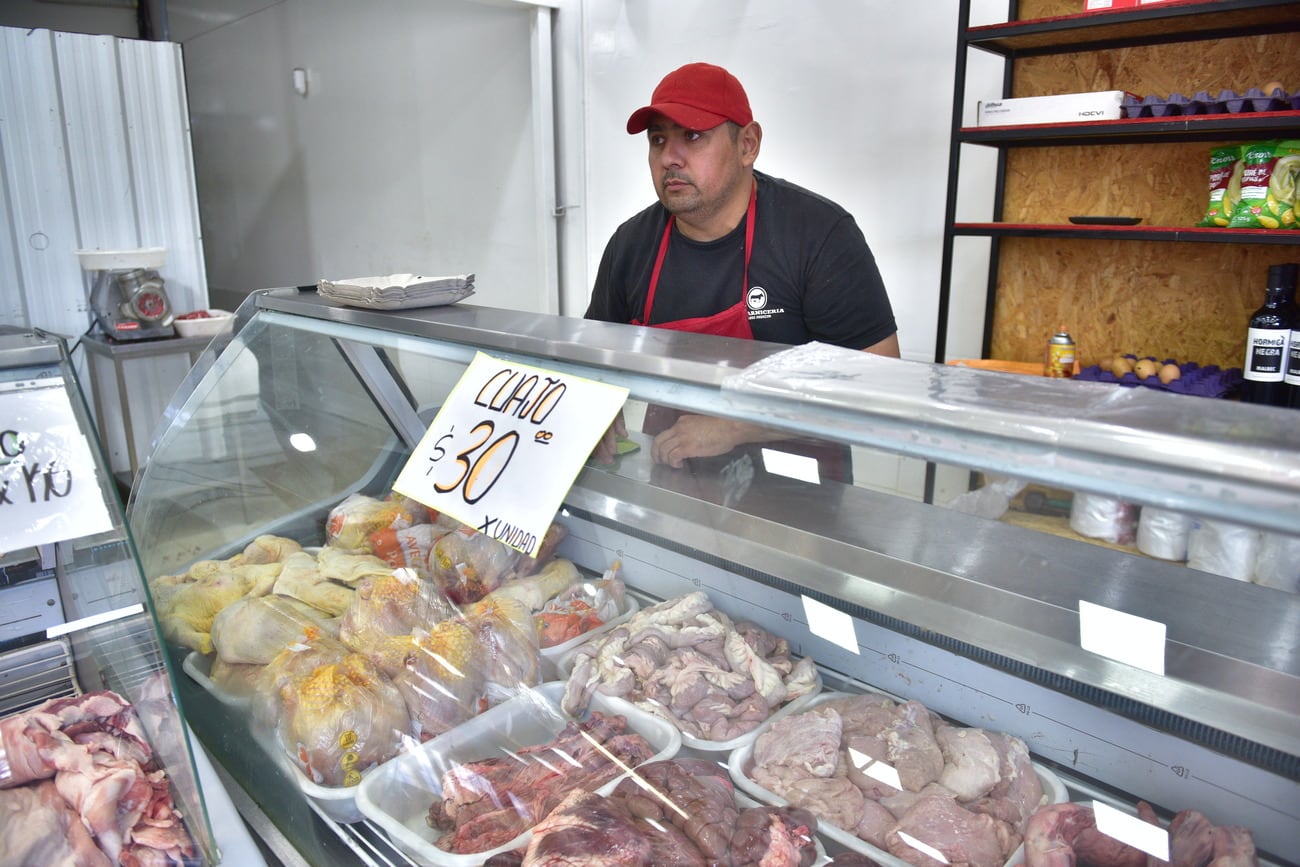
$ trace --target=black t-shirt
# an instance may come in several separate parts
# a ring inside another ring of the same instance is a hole
[[[816,341],[863,350],[896,332],[895,318],[878,269],[864,236],[851,215],[837,204],[786,181],[757,172],[756,224],[747,286],[743,289],[745,222],[721,239],[701,244],[673,231],[648,325],[717,314],[749,295],[749,323],[755,339],[795,345]],[[657,202],[619,226],[603,253],[586,319],[627,323],[642,318],[651,274],[669,213]]]

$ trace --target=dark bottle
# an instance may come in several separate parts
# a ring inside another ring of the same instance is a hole
[[[1286,406],[1289,398],[1285,376],[1292,325],[1292,307],[1287,301],[1286,275],[1290,268],[1288,264],[1269,266],[1264,305],[1253,314],[1249,322],[1241,393],[1244,401],[1275,406]]]
[[[1286,386],[1288,405],[1293,408],[1300,408],[1300,308],[1297,304],[1296,295],[1297,280],[1300,275],[1300,263],[1288,263],[1283,266],[1282,282],[1285,290],[1285,299],[1291,318],[1291,330],[1286,371],[1284,379]]]

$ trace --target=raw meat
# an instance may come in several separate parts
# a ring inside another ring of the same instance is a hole
[[[1249,830],[1238,826],[1219,826],[1214,829],[1214,846],[1213,851],[1214,859],[1210,862],[1209,867],[1259,867],[1252,835]]]
[[[465,525],[437,539],[429,556],[429,570],[438,589],[456,604],[463,604],[478,601],[501,585],[513,574],[522,554],[491,537]]]
[[[366,577],[359,583],[354,597],[339,622],[339,638],[347,647],[366,656],[389,676],[394,676],[404,668],[407,658],[415,649],[414,630],[429,629],[436,623],[452,617],[454,612],[451,606],[437,594],[432,585],[403,573],[388,570],[387,574]]]
[[[571,791],[592,791],[619,775],[627,767],[640,766],[654,754],[653,747],[639,734],[628,731],[627,718],[594,712],[583,723],[570,722],[551,742],[510,751],[507,756],[459,764],[443,775],[441,798],[430,807],[428,823],[442,834],[434,844],[445,851],[465,854],[485,851],[504,844],[548,816]]]
[[[352,494],[332,509],[327,517],[325,528],[326,540],[329,545],[348,551],[370,554],[370,538],[372,534],[385,529],[402,529],[431,521],[431,517],[428,509],[415,501],[399,495],[391,495],[383,500],[362,494]]]
[[[1097,831],[1092,809],[1084,804],[1065,803],[1048,805],[1037,810],[1030,819],[1025,835],[1025,867],[1073,867],[1077,864],[1100,867],[1145,867],[1147,860],[1145,854]]]
[[[323,613],[304,602],[288,597],[271,595],[259,597],[245,597],[232,602],[214,618],[211,628],[211,639],[218,657],[227,664],[267,664],[282,650],[293,642],[338,631]]]
[[[58,793],[53,783],[48,781],[0,792],[0,838],[4,844],[0,854],[0,867],[113,867],[113,862],[98,847],[76,813]]]
[[[286,557],[271,592],[298,599],[332,616],[341,615],[347,610],[355,592],[350,588],[324,578],[317,566],[316,558],[304,551]]]
[[[303,550],[301,545],[297,541],[284,537],[272,535],[262,535],[257,537],[245,547],[238,559],[238,565],[248,565],[265,564],[281,562],[289,555]]]
[[[490,705],[497,704],[518,693],[521,688],[538,685],[541,681],[541,659],[532,615],[527,605],[516,599],[490,597],[466,607],[464,613],[467,624],[473,630],[484,656],[485,695]]]
[[[944,763],[938,782],[952,791],[960,801],[970,801],[987,794],[1000,780],[1001,757],[986,733],[979,728],[964,728],[943,724],[935,726],[935,735],[942,751]]]
[[[1214,856],[1214,827],[1204,815],[1195,810],[1184,810],[1175,815],[1169,826],[1170,863],[1179,867],[1205,867]]]
[[[526,867],[577,867],[581,865],[600,865],[604,867],[640,867],[651,864],[682,865],[689,863],[677,858],[668,859],[654,857],[650,840],[642,835],[630,816],[611,801],[593,793],[576,789],[569,792],[554,810],[535,826],[522,863]],[[702,857],[693,862],[692,866],[705,867]]]
[[[685,733],[705,740],[726,741],[754,730],[782,704],[814,692],[819,687],[812,659],[792,660],[787,644],[750,624],[734,624],[728,616],[713,608],[706,594],[697,591],[639,611],[626,622],[585,643],[575,651],[561,706],[571,715],[585,708],[593,691],[624,697],[647,711],[667,718]]]
[[[843,730],[841,717],[833,708],[820,707],[793,718],[787,717],[777,721],[756,738],[753,753],[753,760],[758,771],[754,779],[769,789],[774,788],[763,781],[766,776],[777,772],[777,768],[789,768],[802,777],[830,777],[835,773]]]
[[[888,851],[919,867],[948,864],[961,864],[970,867],[1001,867],[1020,843],[1020,836],[1006,823],[985,814],[970,813],[952,798],[939,795],[927,795],[918,800],[887,835]],[[941,853],[947,861],[939,862],[910,844],[909,837]]]
[[[358,785],[363,771],[394,756],[411,726],[401,695],[391,681],[364,656],[352,652],[338,662],[318,666],[304,677],[291,679],[279,689],[280,717],[277,732],[281,744],[312,782],[331,787]]]
[[[448,619],[433,625],[428,631],[418,630],[414,633],[414,647],[404,660],[403,667],[393,680],[405,704],[414,732],[423,742],[469,719],[480,711],[484,702],[486,658],[485,653],[472,628],[460,619]]]
[[[352,586],[356,585],[366,577],[392,575],[394,568],[379,557],[368,554],[351,553],[331,546],[325,546],[316,555],[317,566],[323,578]]]
[[[281,563],[237,565],[238,557],[228,561],[205,560],[193,564],[187,572],[178,576],[163,576],[151,582],[150,589],[156,613],[168,639],[207,655],[213,652],[210,631],[213,620],[226,606],[246,596],[259,596],[268,594],[283,568]]]

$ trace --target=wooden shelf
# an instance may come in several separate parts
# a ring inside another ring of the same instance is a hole
[[[1166,142],[1222,141],[1229,137],[1283,136],[1300,131],[1300,110],[1222,114],[1007,126],[962,127],[957,134],[960,142],[998,146],[1056,146],[1078,144],[1122,144]]]
[[[1289,0],[1171,0],[1163,3],[1128,10],[1095,12],[974,27],[966,29],[961,37],[967,45],[1008,57],[1088,51],[1160,43],[1185,42],[1297,30],[1300,26],[1300,3]]]
[[[1087,226],[1068,224],[1059,225],[1003,223],[954,223],[952,229],[952,235],[982,237],[1043,237],[1148,241],[1237,244],[1263,244],[1300,246],[1300,230],[1231,229],[1206,227]]]

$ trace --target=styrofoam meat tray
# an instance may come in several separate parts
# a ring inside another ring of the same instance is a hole
[[[191,651],[183,660],[182,667],[188,676],[216,698],[221,703],[233,708],[244,709],[251,707],[252,699],[248,696],[240,696],[224,691],[212,680],[210,675],[213,657],[205,655],[197,651]]]
[[[441,797],[442,774],[458,764],[507,754],[520,748],[549,742],[563,730],[567,721],[559,706],[565,684],[554,680],[526,691],[372,770],[360,783],[355,801],[361,813],[381,827],[398,849],[423,864],[463,867],[482,864],[490,855],[526,846],[531,838],[531,828],[497,848],[470,854],[447,853],[433,845],[439,835],[425,820],[433,802]],[[589,709],[627,717],[629,728],[646,738],[656,752],[649,761],[672,759],[683,745],[675,726],[620,699],[594,695]],[[598,794],[609,794],[626,772],[596,790]]]
[[[540,650],[542,662],[542,677],[550,679],[560,678],[562,661],[584,643],[609,631],[628,620],[639,611],[640,606],[637,600],[629,594],[624,594],[623,609],[619,615],[600,625],[568,641]]]
[[[739,788],[760,802],[780,806],[788,805],[789,801],[755,782],[747,773],[757,735],[772,725],[769,720],[763,724],[750,742],[733,751],[728,760],[728,769],[733,781]],[[907,862],[831,823],[822,821],[819,816],[818,828],[820,833],[842,846],[871,858],[884,867],[914,867]],[[1038,775],[1048,803],[1062,803],[1069,799],[1068,790],[1059,777],[1034,761],[1032,765]],[[834,691],[821,693],[803,709],[810,710],[831,699],[850,697],[852,693]],[[1023,861],[1023,845],[1013,852],[1005,867],[1013,867]]]

